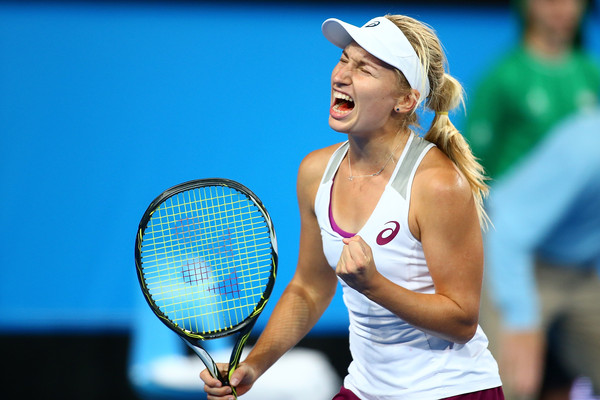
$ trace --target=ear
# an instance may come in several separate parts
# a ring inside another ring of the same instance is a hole
[[[401,96],[398,100],[395,106],[394,110],[398,113],[409,113],[413,111],[416,107],[418,103],[418,100],[420,96],[419,92],[415,89],[411,89],[409,92]]]

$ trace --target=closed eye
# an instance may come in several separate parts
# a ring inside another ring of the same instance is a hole
[[[338,63],[347,64],[353,61],[355,69],[364,74],[374,76],[378,66],[374,64],[368,60],[362,59],[351,60],[345,50],[344,50],[340,59]]]

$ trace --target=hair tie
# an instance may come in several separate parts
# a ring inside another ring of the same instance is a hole
[[[448,111],[440,111],[435,113],[438,115],[446,115],[446,116],[448,115]]]

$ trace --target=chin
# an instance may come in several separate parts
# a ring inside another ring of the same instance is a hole
[[[344,123],[330,116],[329,119],[329,125],[331,129],[337,132],[348,134],[348,130]]]

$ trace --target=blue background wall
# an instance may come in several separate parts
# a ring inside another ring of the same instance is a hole
[[[515,21],[507,6],[490,8],[457,6],[418,7],[399,3],[341,6],[294,3],[290,5],[227,3],[216,5],[198,3],[22,3],[2,2],[0,12],[0,332],[78,332],[92,329],[127,330],[131,324],[136,296],[140,296],[133,261],[134,237],[139,219],[152,199],[165,189],[186,180],[219,176],[241,181],[261,197],[275,220],[280,249],[280,273],[273,298],[278,297],[293,274],[297,255],[299,222],[295,194],[295,176],[301,158],[313,149],[344,140],[344,136],[328,128],[329,76],[341,52],[323,38],[319,29],[323,19],[333,16],[358,24],[385,13],[402,13],[417,17],[436,28],[447,50],[451,71],[471,92],[484,69],[516,39]],[[314,332],[345,333],[346,316],[339,294]],[[592,50],[600,55],[600,29],[597,20],[586,27]],[[453,116],[460,128],[464,115]],[[259,330],[267,318],[260,318]]]

